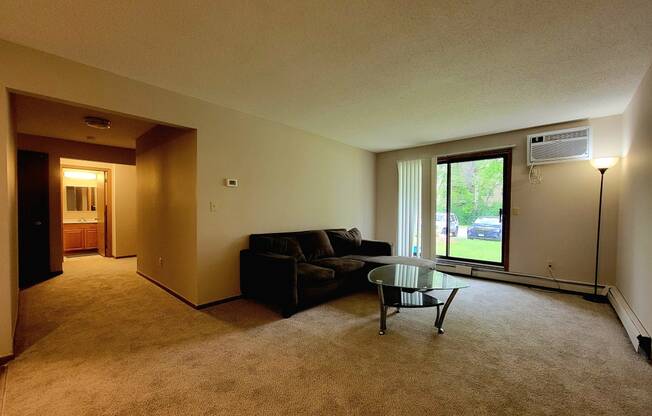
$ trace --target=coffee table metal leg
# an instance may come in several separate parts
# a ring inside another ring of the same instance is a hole
[[[444,333],[443,326],[443,322],[446,315],[448,309],[451,303],[459,289],[453,289],[447,300],[444,305],[443,309],[440,315],[439,310],[439,306],[438,308],[438,312],[436,321],[435,325],[438,329],[438,333],[442,334]]]
[[[439,321],[440,313],[440,305],[437,305],[436,308],[436,318],[434,324],[435,327],[437,327]]]
[[[384,335],[386,330],[386,323],[387,307],[385,306],[385,302],[384,297],[383,288],[382,284],[377,284],[378,290],[379,299],[380,313],[380,326],[379,335]]]

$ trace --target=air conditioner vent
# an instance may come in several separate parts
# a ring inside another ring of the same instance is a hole
[[[590,127],[577,128],[547,132],[529,135],[527,137],[527,145],[528,155],[527,164],[532,165],[554,163],[569,161],[588,160],[591,158],[592,149],[591,148],[592,140]]]

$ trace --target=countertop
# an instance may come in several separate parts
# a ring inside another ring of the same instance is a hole
[[[64,219],[63,222],[63,224],[95,224],[99,221],[95,220],[86,220],[68,219]]]

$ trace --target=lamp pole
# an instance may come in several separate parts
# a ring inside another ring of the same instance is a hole
[[[599,261],[600,239],[601,220],[604,178],[604,175],[608,168],[604,167],[598,169],[601,175],[598,216],[597,235],[595,266],[594,286],[594,290],[592,294],[587,294],[583,296],[585,300],[597,303],[608,303],[608,297],[604,295],[598,295],[597,291],[598,289],[598,281]]]

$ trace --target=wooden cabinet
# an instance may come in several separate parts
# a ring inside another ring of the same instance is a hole
[[[63,224],[63,238],[64,252],[69,252],[76,251],[98,249],[98,223],[73,223],[71,224]]]
[[[64,251],[66,252],[78,250],[84,250],[84,232],[83,228],[75,227],[77,224],[64,224],[63,235]]]
[[[97,224],[94,224],[95,227],[92,229],[89,228],[84,230],[84,243],[85,249],[97,249],[98,247],[98,235]]]

